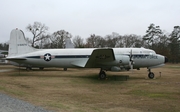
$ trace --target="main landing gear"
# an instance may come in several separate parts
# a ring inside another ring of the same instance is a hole
[[[27,72],[28,71],[32,70],[32,68],[30,67],[26,67]]]
[[[155,75],[153,74],[155,73],[151,72],[151,69],[148,69],[149,72],[148,77],[151,79],[153,79]]]
[[[102,68],[99,73],[99,79],[103,80],[106,79],[106,74],[104,70]],[[156,76],[155,75],[152,71],[151,73],[151,69],[148,69],[148,73],[149,71],[148,76],[151,80],[152,79]]]
[[[106,75],[105,70],[104,72],[101,68],[99,75],[99,78],[103,80],[104,79],[106,79]]]

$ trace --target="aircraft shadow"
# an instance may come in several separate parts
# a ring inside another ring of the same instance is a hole
[[[28,71],[25,69],[23,69],[15,68],[15,73],[13,74],[9,74],[9,76],[22,77],[22,76],[25,77],[53,77],[62,78],[60,77],[69,78],[80,78],[94,80],[110,81],[126,81],[131,80],[146,79],[143,77],[137,77],[126,75],[108,75],[107,73],[107,78],[103,80],[101,79],[99,79],[98,74],[87,75],[85,74],[84,76],[72,75],[66,74],[68,75],[64,75],[60,73],[58,74],[44,74],[46,75],[42,74],[43,75],[35,74],[30,74],[28,72],[36,71],[39,72],[37,71],[41,72],[42,70],[36,69],[31,70],[33,71]],[[42,71],[64,71],[62,68],[62,70],[60,69],[53,68],[49,69],[46,69]],[[72,70],[68,70],[68,72],[70,71]],[[28,74],[24,73],[27,72]]]
[[[108,75],[106,79],[100,79],[98,76],[98,74],[91,74],[93,75],[89,74],[87,75],[85,74],[84,76],[80,75],[81,76],[75,75],[70,75],[68,74],[66,75],[58,73],[60,74],[44,74],[46,75],[42,74],[29,74],[28,72],[28,74],[24,72],[21,71],[17,72],[19,71],[14,71],[16,72],[12,74],[8,74],[8,76],[19,77],[46,77],[53,78],[51,77],[64,78],[77,78],[86,79],[93,80],[108,81],[126,81],[130,78],[129,77],[128,75]],[[24,71],[26,71],[25,69]],[[58,69],[57,71],[59,71]]]

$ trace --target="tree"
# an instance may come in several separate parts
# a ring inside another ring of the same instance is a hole
[[[0,43],[0,50],[8,50],[9,44],[7,43]]]
[[[95,48],[104,47],[105,45],[105,39],[104,38],[100,36],[97,36],[94,34],[92,35],[88,38],[87,38],[86,42],[87,40],[86,47],[91,48]]]
[[[39,48],[47,48],[45,49],[50,48],[51,48],[51,39],[50,41],[51,35],[42,35],[42,40],[39,41]]]
[[[32,43],[32,47],[35,47],[35,43],[43,39],[43,36],[41,35],[45,34],[48,29],[47,25],[46,27],[45,24],[43,24],[39,22],[34,22],[34,24],[32,25],[30,24],[26,27],[27,31],[31,32],[33,35]]]
[[[68,32],[64,30],[61,30],[54,32],[51,37],[52,38],[50,38],[52,42],[51,45],[52,43],[51,47],[54,48],[65,48],[65,39],[70,38],[68,39],[72,38],[72,35]]]
[[[138,40],[138,36],[137,36],[133,34],[129,35],[124,35],[123,37],[124,43],[124,47],[135,47],[136,40]]]
[[[137,38],[135,40],[134,47],[140,47],[138,48],[142,47],[146,47],[146,43],[145,42],[142,38],[141,36],[137,36],[136,34]]]
[[[116,47],[120,47],[123,48],[124,47],[124,43],[123,36],[118,35],[120,36],[118,37],[116,43]]]
[[[159,26],[154,26],[156,25],[152,23],[151,25],[150,23],[150,27],[149,25],[147,32],[146,30],[146,34],[143,38],[146,42],[147,40],[148,47],[153,49],[153,45],[159,42],[158,38],[159,40],[159,36],[161,36],[162,32],[162,31]]]
[[[169,45],[171,56],[171,61],[177,63],[180,61],[179,59],[180,57],[180,39],[179,41],[180,37],[180,26],[174,26],[174,29],[171,34],[170,37],[169,41],[170,41]]]
[[[116,47],[144,47],[144,43],[141,37],[137,35],[133,34],[129,34],[131,35],[118,36],[117,40],[116,41]]]
[[[79,37],[81,36],[76,36],[73,38],[73,42],[75,46],[75,48],[83,48],[84,47],[83,38]]]
[[[169,40],[168,35],[161,35],[159,38],[160,40],[158,44],[157,43],[155,47],[157,48],[155,49],[156,53],[166,56],[170,57],[168,56],[170,55],[168,46],[169,44]]]
[[[113,32],[112,35],[108,35],[105,37],[106,43],[106,47],[114,47],[112,48],[116,47],[117,42],[119,35],[118,33]]]

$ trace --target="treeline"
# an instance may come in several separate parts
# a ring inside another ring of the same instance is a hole
[[[8,50],[9,46],[9,44],[7,43],[0,43],[0,50]]]
[[[142,47],[152,49],[156,51],[156,53],[161,54],[168,57],[170,62],[175,63],[179,63],[180,61],[180,39],[179,41],[180,35],[180,26],[174,26],[174,28],[172,32],[168,34],[160,29],[160,26],[156,26],[155,24],[150,24],[147,29],[145,35],[142,36],[134,34],[122,35],[119,34],[115,32],[112,33],[103,37],[102,36],[93,34],[86,38],[82,38],[81,36],[74,36],[74,37],[68,32],[64,30],[60,30],[55,32],[51,34],[47,34],[48,28],[46,25],[39,22],[34,22],[34,24],[33,25],[29,24],[26,28],[28,32],[29,31],[33,34],[33,38],[31,39],[27,39],[27,40],[33,47],[45,49],[52,48],[65,48],[65,41],[66,39],[70,39],[73,41],[75,49],[76,48],[95,48],[110,47],[115,48],[119,47],[123,48],[128,47]],[[1,50],[1,45],[0,48]]]

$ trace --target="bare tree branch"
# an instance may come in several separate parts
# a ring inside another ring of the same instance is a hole
[[[34,24],[32,25],[30,24],[26,27],[27,31],[31,32],[33,35],[32,43],[32,47],[34,47],[36,42],[37,42],[43,39],[42,36],[42,34],[45,34],[48,29],[47,25],[46,27],[45,24],[43,24],[39,22],[34,22]]]

